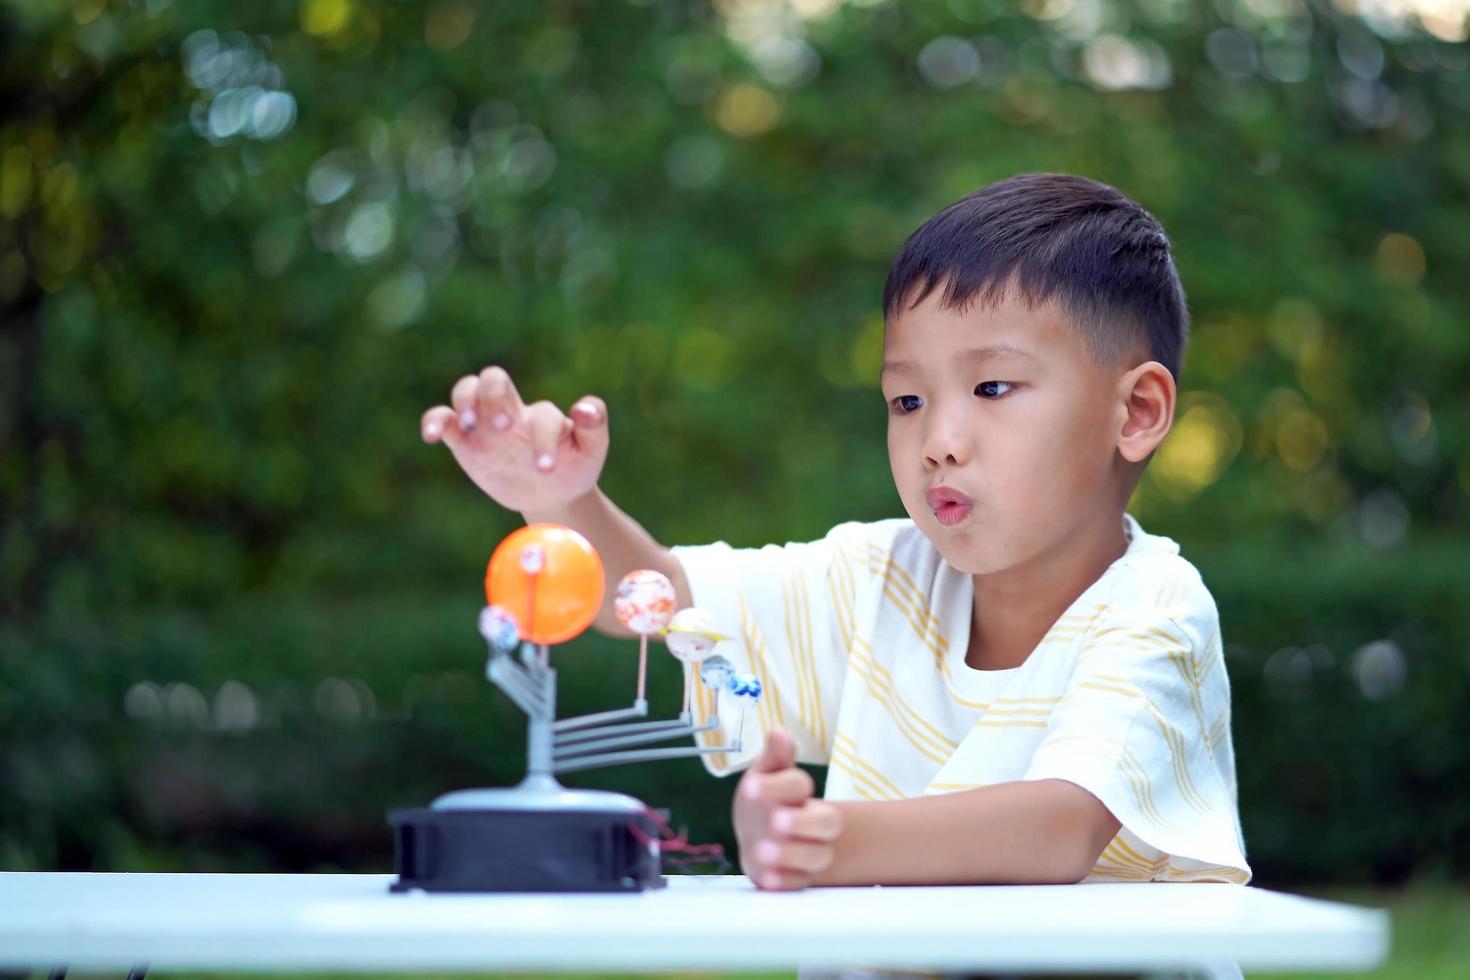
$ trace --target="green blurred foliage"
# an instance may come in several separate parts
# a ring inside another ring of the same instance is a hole
[[[260,3],[81,0],[0,7],[0,781],[0,868],[386,870],[392,858],[384,811],[460,786],[513,782],[522,773],[522,718],[481,677],[483,649],[473,627],[487,554],[519,520],[481,497],[442,450],[418,442],[418,419],[464,372],[502,363],[531,399],[607,398],[614,446],[603,488],[664,542],[809,540],[839,521],[901,514],[887,466],[876,372],[881,281],[902,240],[932,212],[986,182],[1031,169],[1082,173],[1117,185],[1153,210],[1170,230],[1195,319],[1176,430],[1133,501],[1144,526],[1179,539],[1218,597],[1229,647],[1244,824],[1259,883],[1362,882],[1470,875],[1470,745],[1461,735],[1469,701],[1470,279],[1470,77],[1463,16],[1421,20],[1381,3],[1368,20],[1319,0],[939,2],[771,2]],[[673,811],[695,840],[729,840],[727,783],[689,761],[586,773],[572,782],[626,790]],[[564,712],[623,704],[637,670],[632,645],[587,635],[560,654]],[[676,703],[679,677],[661,657],[651,679],[655,705]]]

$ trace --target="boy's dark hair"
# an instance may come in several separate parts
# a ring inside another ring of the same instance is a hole
[[[1086,336],[1099,360],[1109,364],[1143,341],[1152,356],[1178,378],[1188,334],[1188,309],[1163,228],[1146,210],[1114,188],[1082,177],[1057,174],[1022,174],[981,188],[936,214],[909,237],[890,269],[884,288],[883,307],[886,320],[919,303],[943,283],[941,305],[961,310],[975,301],[996,302],[1011,285],[1029,306],[1055,300]]]

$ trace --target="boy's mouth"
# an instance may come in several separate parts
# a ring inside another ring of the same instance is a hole
[[[959,523],[968,517],[973,508],[973,499],[949,487],[939,486],[926,491],[926,501],[940,523],[946,526],[952,526]]]

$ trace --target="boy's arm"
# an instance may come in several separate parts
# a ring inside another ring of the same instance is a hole
[[[1090,792],[1066,780],[1048,779],[1008,782],[950,794],[889,801],[831,801],[814,798],[812,777],[794,765],[794,742],[783,729],[768,731],[764,750],[743,775],[731,807],[743,871],[761,888],[785,890],[813,885],[1072,883],[1082,880],[1122,825]]]
[[[679,561],[641,526],[594,486],[589,492],[563,505],[529,508],[522,513],[527,523],[552,522],[569,526],[584,535],[597,551],[604,566],[605,589],[603,602],[593,626],[605,635],[627,638],[635,635],[618,621],[614,613],[615,585],[628,572],[639,569],[651,569],[665,574],[675,588],[677,609],[692,605],[691,590]]]
[[[833,803],[842,813],[842,831],[835,841],[832,864],[812,878],[813,885],[1040,883],[1075,883],[1085,877],[1121,825],[1108,809],[1088,791],[1063,779],[1006,782],[961,792],[892,801],[857,801]]]

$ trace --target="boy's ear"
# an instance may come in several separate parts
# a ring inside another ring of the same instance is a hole
[[[1123,375],[1118,384],[1118,412],[1122,423],[1119,431],[1118,450],[1129,462],[1143,462],[1160,445],[1172,427],[1177,392],[1173,375],[1158,361],[1148,361],[1137,366]]]

